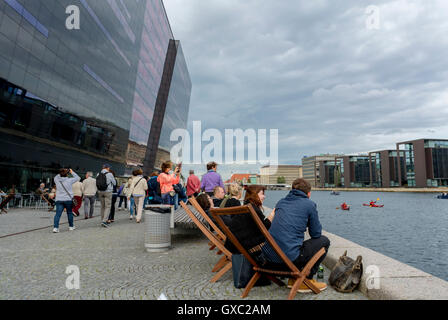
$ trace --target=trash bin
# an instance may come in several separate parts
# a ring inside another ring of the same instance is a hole
[[[171,233],[170,228],[171,216],[172,210],[170,205],[150,205],[145,207],[145,247],[147,252],[161,252],[169,250],[171,246]]]

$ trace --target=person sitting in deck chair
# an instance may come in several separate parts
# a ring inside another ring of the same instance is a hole
[[[275,218],[272,222],[269,232],[281,249],[292,262],[301,270],[302,270],[307,263],[321,248],[325,248],[325,253],[316,263],[312,268],[307,278],[311,280],[316,287],[323,291],[328,286],[324,283],[317,282],[312,278],[317,272],[328,251],[330,244],[329,239],[322,235],[322,227],[320,223],[315,203],[309,199],[311,195],[311,186],[306,180],[299,178],[294,181],[292,185],[292,189],[286,197],[278,202],[275,208]],[[278,256],[269,244],[263,246],[263,253],[268,262],[275,264],[283,264],[282,260]],[[298,292],[304,293],[312,291],[303,283],[299,288]],[[304,234],[307,228],[311,239],[304,241]],[[289,279],[288,286],[291,289],[294,283],[293,279]]]

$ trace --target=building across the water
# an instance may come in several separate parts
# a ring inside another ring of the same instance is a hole
[[[334,161],[340,155],[336,154],[324,154],[322,155],[308,156],[302,158],[303,178],[310,183],[312,187],[321,187],[325,182],[321,178],[321,161]]]
[[[410,187],[435,187],[448,186],[448,140],[436,139],[419,139],[410,141],[400,142],[396,144],[397,148],[397,152],[404,152],[405,156],[405,168],[406,180],[403,180],[400,175],[398,183],[401,186],[406,184]],[[404,165],[399,163],[399,169]]]
[[[112,1],[78,0],[74,2],[80,8],[80,30],[69,30],[66,26],[66,2],[54,0],[0,0],[0,150],[0,188],[9,187],[14,184],[23,192],[36,189],[40,182],[52,183],[52,179],[60,167],[70,167],[80,175],[88,171],[98,172],[104,163],[110,163],[117,176],[127,175],[135,167],[141,167],[147,172],[161,166],[161,162],[168,159],[172,143],[169,138],[172,130],[178,128],[186,128],[192,84],[180,42],[174,39],[162,0]]]
[[[399,174],[401,177],[401,182],[406,182],[407,181],[404,169],[405,167],[405,160],[404,151],[397,152],[397,150],[382,150],[380,151],[369,152],[370,170],[370,185],[376,187],[382,188],[395,187],[399,187]],[[400,161],[400,170],[399,165],[398,161]],[[396,156],[400,153],[400,157]]]
[[[302,178],[303,176],[302,165],[278,165],[277,167],[265,166],[261,167],[260,172],[260,183],[264,185],[277,184],[284,184],[291,185],[294,180],[298,178]]]

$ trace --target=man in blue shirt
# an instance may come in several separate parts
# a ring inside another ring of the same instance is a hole
[[[304,268],[308,261],[323,247],[326,252],[316,263],[312,268],[307,278],[311,280],[321,291],[327,288],[326,283],[320,283],[311,279],[317,272],[321,262],[323,261],[330,245],[329,239],[321,234],[322,230],[318,215],[316,204],[309,199],[311,195],[311,186],[306,180],[298,178],[292,183],[292,189],[288,195],[277,203],[275,210],[275,217],[270,227],[269,232],[282,250],[286,255],[300,270]],[[262,249],[267,260],[273,263],[282,263],[282,261],[270,246],[266,245]],[[302,284],[299,288],[298,292],[312,292],[309,288]],[[304,234],[308,228],[311,239],[304,241]],[[290,279],[288,286],[292,287],[294,279]]]

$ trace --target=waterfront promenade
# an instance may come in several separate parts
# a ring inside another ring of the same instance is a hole
[[[59,234],[51,234],[53,214],[42,210],[11,209],[8,214],[0,216],[0,299],[61,299],[106,300],[110,299],[133,300],[157,299],[162,293],[169,299],[216,300],[239,299],[243,289],[234,288],[231,270],[215,284],[208,282],[213,275],[211,269],[220,257],[209,251],[206,238],[195,230],[184,231],[176,228],[172,238],[173,249],[164,253],[147,253],[144,248],[144,225],[131,222],[124,211],[117,211],[115,223],[108,229],[101,228],[99,217],[89,220],[81,219],[75,222],[77,230],[68,233],[68,224],[61,225]],[[319,295],[309,294],[297,294],[295,300],[363,300],[368,299],[359,291],[349,294],[339,293],[330,287]],[[247,299],[274,300],[286,300],[289,290],[273,284],[266,287],[255,287]],[[80,290],[68,290],[65,284],[68,276],[65,272],[68,265],[78,265],[80,270]],[[325,267],[325,281],[328,281],[329,270]],[[66,215],[62,215],[61,223],[66,223]],[[35,231],[19,233],[30,229],[40,229]]]

